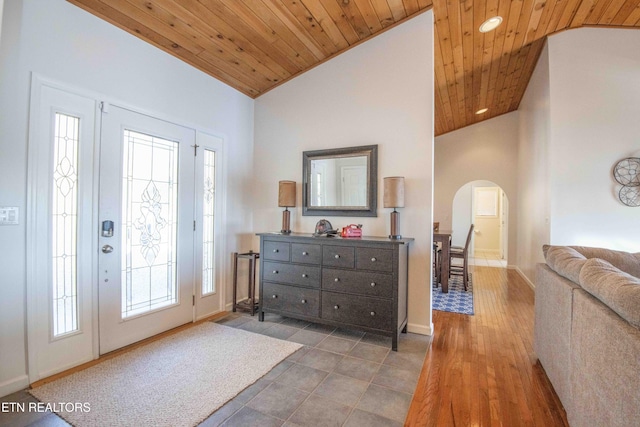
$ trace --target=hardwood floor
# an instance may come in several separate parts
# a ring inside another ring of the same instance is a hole
[[[568,426],[565,412],[533,350],[534,292],[515,270],[475,266],[473,270],[475,316],[435,311],[433,317],[435,333],[426,357],[405,425],[416,426]]]

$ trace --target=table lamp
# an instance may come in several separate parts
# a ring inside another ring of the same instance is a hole
[[[393,208],[394,210],[390,215],[390,232],[389,239],[401,239],[402,237],[399,233],[399,214],[395,209],[404,207],[404,177],[386,177],[383,179],[384,185],[383,207],[388,208]]]
[[[279,181],[278,206],[281,207],[285,207],[282,218],[282,227],[281,234],[291,234],[290,225],[290,212],[287,207],[296,207],[296,181]]]

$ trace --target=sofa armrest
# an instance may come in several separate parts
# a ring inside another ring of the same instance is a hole
[[[579,285],[554,272],[547,264],[538,264],[536,271],[535,306],[534,339],[534,350],[536,354],[564,407],[568,412],[571,405],[570,372],[572,312],[573,308],[573,294],[575,290],[580,289]]]

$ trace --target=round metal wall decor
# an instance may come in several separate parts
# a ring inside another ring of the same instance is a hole
[[[623,186],[619,192],[619,198],[624,205],[632,207],[636,207],[640,206],[640,187],[636,186],[635,187],[629,186]]]
[[[631,157],[620,160],[614,167],[613,174],[616,181],[622,185],[622,187],[618,194],[620,201],[627,206],[634,207],[640,206],[640,158],[632,157]]]

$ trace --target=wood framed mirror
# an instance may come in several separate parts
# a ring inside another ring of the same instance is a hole
[[[366,216],[373,217],[377,216],[377,145],[310,151],[303,152],[303,216]]]

